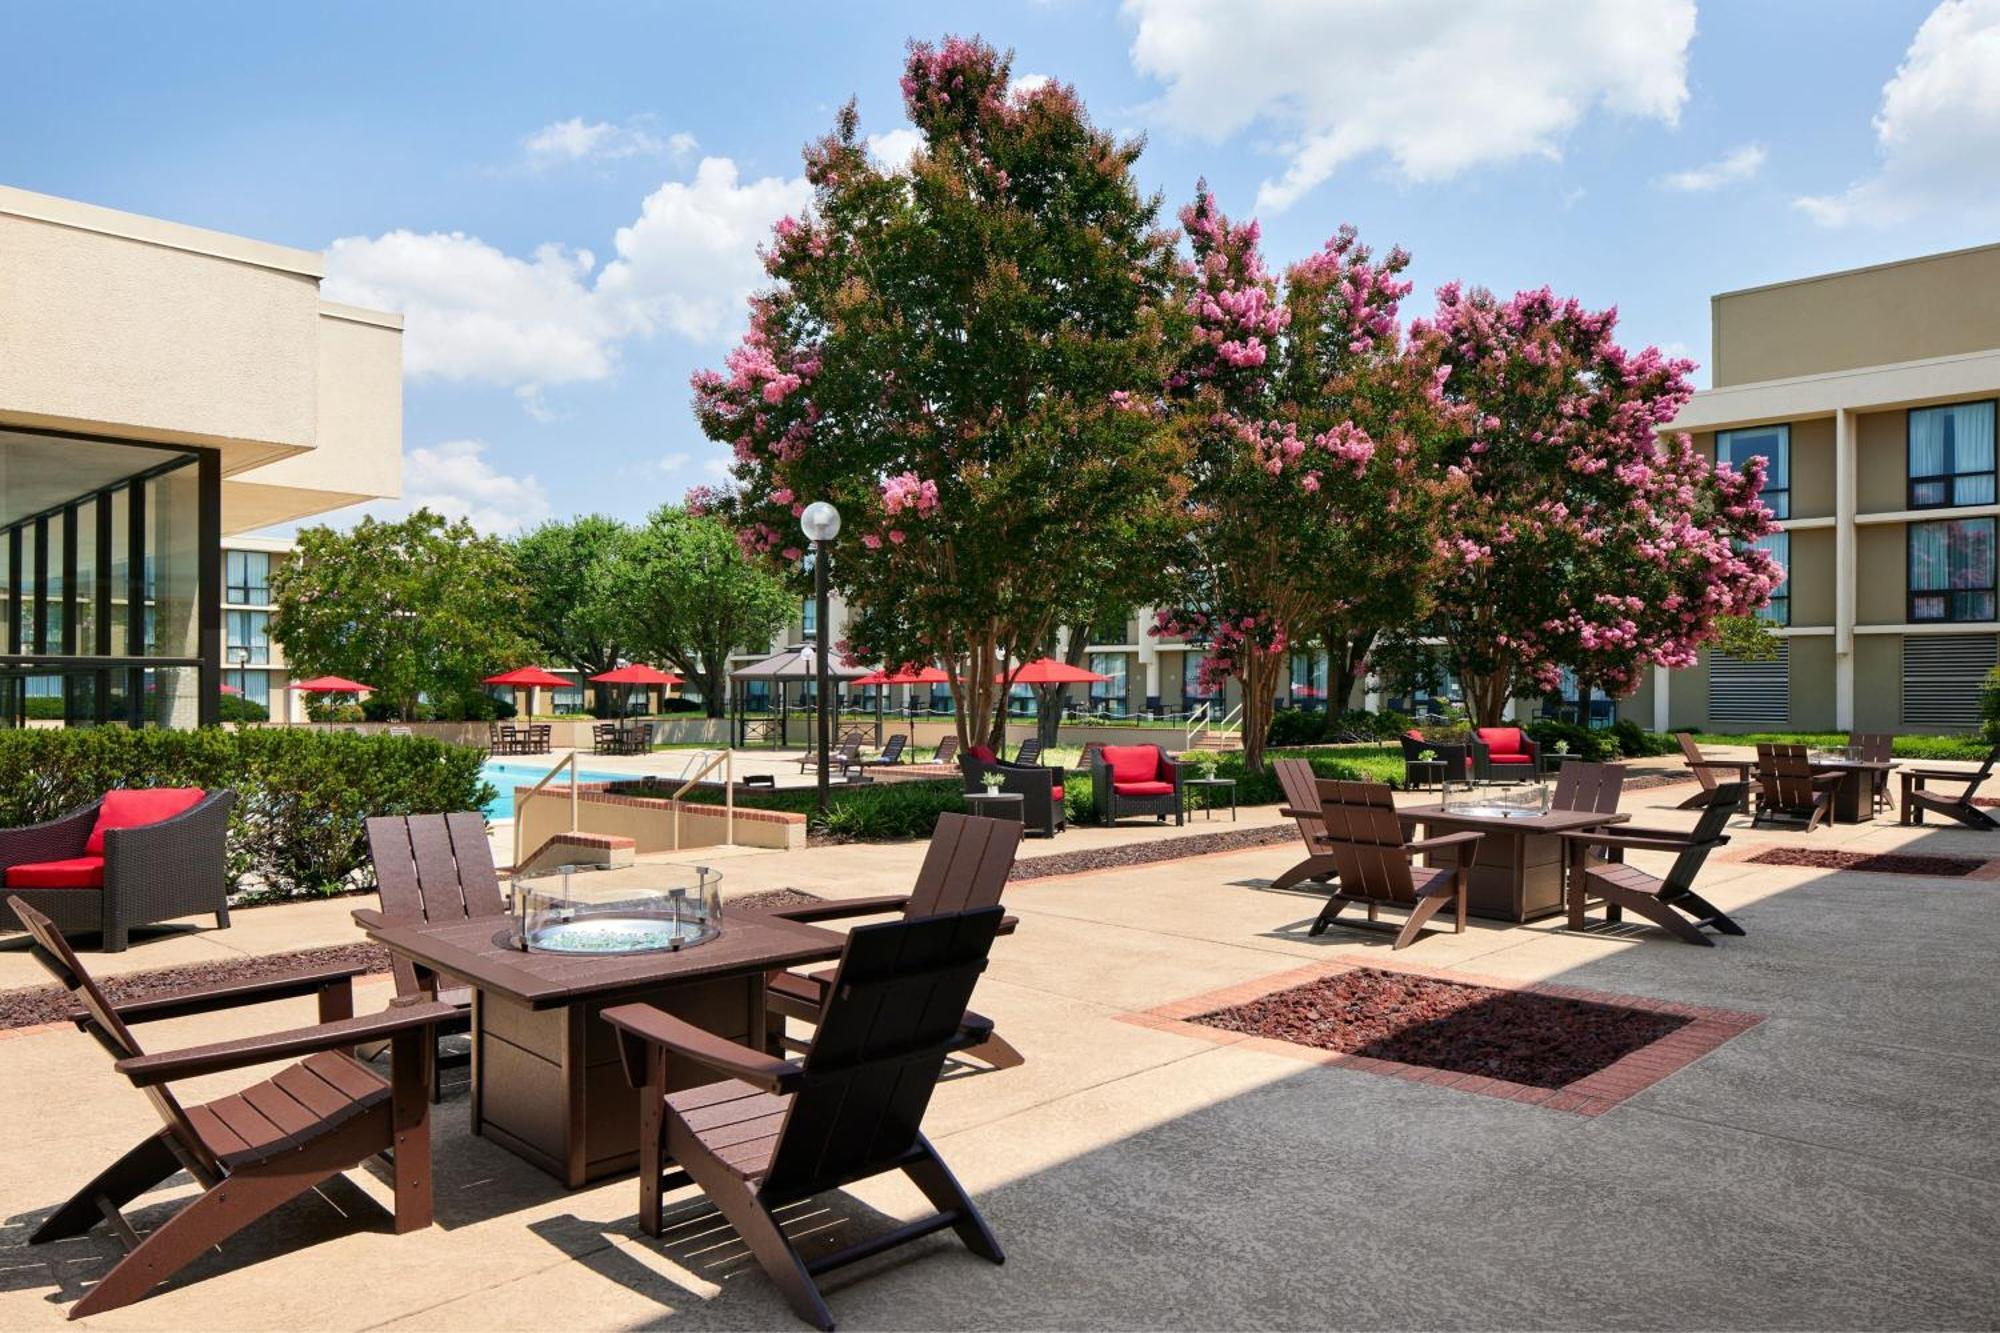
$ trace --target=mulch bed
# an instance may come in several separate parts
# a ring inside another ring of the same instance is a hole
[[[1984,858],[1913,854],[1871,854],[1829,849],[1773,848],[1745,859],[1748,863],[1896,874],[1960,877],[1969,875],[1987,863]]]
[[[1299,836],[1295,827],[1289,824],[1202,834],[1018,859],[1012,870],[1009,880],[1023,880],[1094,871],[1297,841]]]
[[[1643,773],[1628,777],[1623,784],[1623,789],[1629,791],[1685,784],[1695,781],[1692,773]]]
[[[1684,1027],[1691,1020],[1682,1016],[1537,993],[1508,990],[1362,967],[1329,976],[1239,1005],[1194,1016],[1186,1021],[1304,1046],[1507,1081],[1536,1088],[1561,1089]]]

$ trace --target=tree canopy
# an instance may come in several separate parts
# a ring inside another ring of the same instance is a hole
[[[632,531],[628,525],[606,516],[593,514],[544,524],[512,541],[512,555],[524,581],[524,631],[544,659],[543,665],[573,668],[586,678],[615,668],[622,660],[621,630],[622,608],[613,588],[612,572],[627,553]]]

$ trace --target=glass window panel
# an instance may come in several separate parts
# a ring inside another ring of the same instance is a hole
[[[1092,653],[1090,657],[1090,670],[1109,679],[1092,682],[1090,697],[1094,703],[1122,703],[1126,694],[1126,679],[1127,659],[1123,653]]]
[[[148,565],[151,573],[152,631],[148,649],[153,656],[194,657],[199,652],[199,502],[197,468],[186,465],[148,481],[146,513]]]
[[[1716,455],[1718,463],[1726,463],[1739,472],[1743,470],[1748,459],[1754,456],[1767,459],[1766,476],[1761,498],[1774,515],[1781,519],[1789,517],[1789,425],[1776,425],[1716,432]]]
[[[93,497],[78,507],[76,518],[77,542],[76,636],[74,651],[85,655],[97,653],[96,633],[98,621],[96,611],[98,505]]]
[[[1989,401],[1910,410],[1908,414],[1908,461],[1912,508],[1992,503],[1995,495],[1995,402]]]
[[[128,610],[129,568],[130,493],[127,488],[121,487],[113,492],[110,517],[112,556],[111,567],[112,587],[111,652],[115,657],[130,654]]]
[[[1770,602],[1759,614],[1760,618],[1782,625],[1789,625],[1789,532],[1776,532],[1768,535],[1752,544],[1754,548],[1768,552],[1785,573],[1785,580],[1774,591]]]
[[[35,614],[37,595],[36,587],[38,564],[37,550],[38,536],[38,524],[28,523],[22,526],[21,561],[22,570],[21,587],[21,603],[18,616],[19,630],[18,639],[22,652],[33,653],[41,651]]]
[[[1995,519],[1986,518],[1911,524],[1908,539],[1909,616],[1911,620],[1965,621],[1993,619],[1995,580]]]

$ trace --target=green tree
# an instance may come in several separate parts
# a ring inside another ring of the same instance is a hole
[[[634,658],[665,663],[700,690],[710,717],[723,717],[729,653],[766,643],[798,604],[780,580],[745,555],[730,527],[719,519],[675,506],[663,506],[625,542],[623,555],[611,564],[606,581],[613,603],[621,609],[616,633]]]
[[[504,542],[479,535],[465,520],[449,521],[425,508],[396,523],[365,518],[346,533],[322,526],[300,531],[295,554],[273,571],[271,635],[283,646],[294,675],[337,674],[372,685],[397,718],[413,721],[426,701],[437,715],[453,719],[477,714],[483,706],[481,679],[515,662],[529,651],[517,628],[526,615],[518,570]]]
[[[804,586],[797,515],[807,501],[832,500],[846,517],[830,573],[850,612],[846,654],[891,666],[937,660],[952,676],[961,740],[975,740],[993,724],[1008,688],[1001,669],[1042,654],[1060,625],[1083,623],[1096,597],[1071,571],[1165,562],[1158,534],[1177,511],[1182,449],[1157,416],[1128,407],[1158,398],[1185,320],[1176,300],[1173,238],[1157,227],[1159,200],[1141,195],[1131,169],[1142,147],[1092,126],[1073,88],[1057,83],[1010,90],[1010,60],[976,39],[912,45],[901,80],[906,113],[924,141],[905,170],[872,162],[850,102],[832,134],[807,148],[805,170],[816,196],[811,217],[780,220],[765,260],[774,286],[752,300],[750,331],[720,371],[695,376],[696,411],[706,434],[735,448],[735,491],[710,500],[729,514],[747,545]]]
[[[625,617],[614,589],[614,569],[627,554],[633,530],[621,521],[601,515],[585,515],[566,521],[548,522],[512,542],[512,554],[523,578],[526,608],[524,632],[549,665],[572,668],[586,678],[616,668],[623,659],[620,631]]]

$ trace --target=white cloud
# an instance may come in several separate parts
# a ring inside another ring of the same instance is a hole
[[[691,460],[691,456],[687,452],[675,451],[665,455],[658,460],[656,466],[660,472],[671,475],[678,473],[685,469]]]
[[[1007,97],[1014,99],[1023,98],[1048,85],[1054,80],[1047,74],[1030,73],[1017,76],[1010,80],[1007,89]]]
[[[410,450],[405,454],[402,496],[398,501],[374,508],[378,514],[386,510],[401,515],[426,507],[449,518],[465,518],[484,534],[509,535],[548,520],[552,511],[545,486],[533,475],[518,477],[497,471],[486,457],[487,444],[467,438]]]
[[[710,476],[719,480],[726,480],[731,474],[731,465],[728,460],[721,458],[711,458],[704,461],[703,470]]]
[[[1712,162],[1666,174],[1659,182],[1661,187],[1672,191],[1695,193],[1707,192],[1752,179],[1760,172],[1767,158],[1766,150],[1759,144],[1751,143],[1734,148]]]
[[[1897,224],[1938,209],[1981,217],[2000,215],[2000,0],[1947,0],[1934,9],[1919,28],[1895,74],[1884,86],[1881,107],[1873,121],[1882,162],[1878,171],[1838,194],[1798,198],[1794,204],[1824,226]]]
[[[643,201],[638,219],[615,234],[616,258],[600,269],[592,251],[546,242],[524,259],[464,233],[391,232],[378,237],[345,237],[331,243],[323,292],[332,299],[401,312],[405,316],[404,365],[410,380],[438,379],[513,387],[532,416],[547,419],[539,391],[545,386],[607,379],[615,371],[621,342],[663,329],[700,342],[719,340],[742,323],[744,297],[764,279],[756,249],[780,215],[803,212],[811,198],[804,178],[743,180],[729,159],[706,158],[689,181],[667,181]]]
[[[1557,157],[1563,136],[1598,110],[1674,124],[1687,97],[1687,53],[1695,28],[1695,0],[1517,0],[1507,5],[1469,5],[1460,0],[1354,0],[1340,5],[1258,0],[1220,6],[1203,0],[1124,0],[1124,14],[1137,25],[1130,55],[1137,70],[1167,85],[1155,111],[1169,126],[1219,142],[1258,123],[1276,135],[1289,165],[1280,177],[1262,183],[1257,208],[1283,210],[1352,161],[1381,155],[1404,181],[1443,181],[1477,166],[1530,156]]]
[[[866,145],[869,153],[882,168],[891,172],[903,170],[924,141],[922,133],[914,128],[904,127],[866,137]]]
[[[678,160],[686,157],[696,146],[693,135],[681,131],[662,140],[642,117],[625,123],[587,122],[578,116],[544,126],[522,139],[523,161],[533,171],[571,164],[610,161],[667,154]]]

